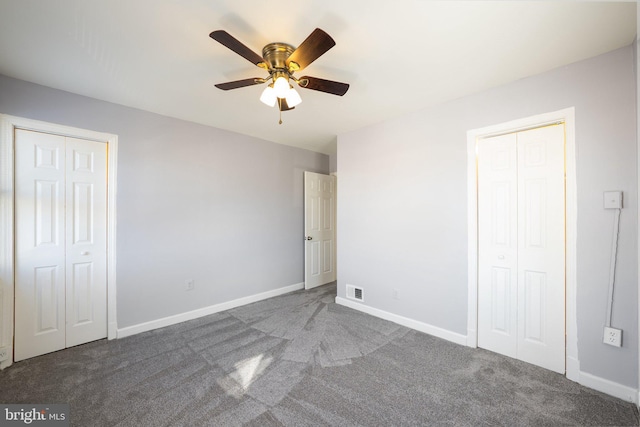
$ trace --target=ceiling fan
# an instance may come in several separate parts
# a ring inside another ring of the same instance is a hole
[[[218,30],[210,33],[210,37],[269,73],[269,76],[262,78],[251,78],[214,85],[221,90],[228,90],[270,82],[261,95],[260,100],[264,103],[273,107],[277,102],[280,112],[291,110],[302,101],[300,96],[290,83],[290,80],[294,81],[299,87],[341,96],[345,94],[349,88],[349,84],[308,76],[298,78],[294,76],[294,72],[302,70],[330,49],[337,43],[323,30],[317,28],[296,48],[289,44],[278,42],[267,44],[262,50],[262,56],[257,54],[224,30]]]

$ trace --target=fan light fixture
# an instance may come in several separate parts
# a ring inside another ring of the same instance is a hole
[[[286,43],[276,42],[265,45],[260,56],[224,30],[217,30],[210,33],[210,37],[270,74],[266,77],[250,78],[214,85],[224,91],[259,84],[268,84],[260,96],[260,101],[271,107],[277,105],[281,116],[283,111],[290,111],[303,101],[289,81],[292,81],[302,88],[318,91],[340,96],[344,95],[349,88],[349,84],[309,76],[295,77],[294,72],[301,71],[335,45],[335,41],[323,30],[316,28],[297,48]],[[280,125],[282,120],[280,116]]]
[[[289,107],[294,107],[302,102],[302,100],[299,94],[289,83],[287,78],[280,76],[275,79],[274,83],[265,88],[260,97],[260,101],[271,107],[275,107],[278,98],[285,99]]]
[[[267,105],[271,107],[274,107],[276,103],[277,99],[276,92],[272,85],[270,85],[265,88],[260,97],[260,101]]]
[[[294,107],[302,102],[302,100],[298,92],[292,87],[291,86],[287,92],[286,99],[286,100],[289,107]]]
[[[275,80],[273,84],[273,88],[275,91],[276,96],[279,98],[286,98],[287,93],[290,87],[289,82],[288,84],[288,79],[282,76],[278,76]]]

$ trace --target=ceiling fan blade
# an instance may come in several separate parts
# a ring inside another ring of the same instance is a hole
[[[224,30],[217,30],[210,33],[210,37],[246,59],[256,65],[264,62],[263,58],[257,54]]]
[[[284,111],[288,111],[296,108],[294,107],[289,107],[285,98],[277,98],[278,102],[278,105],[281,112]]]
[[[217,84],[215,84],[216,87],[223,90],[229,90],[264,83],[263,79],[257,78],[251,78],[247,79]]]
[[[347,92],[349,88],[349,84],[313,77],[308,76],[304,76],[299,79],[299,83],[300,87],[332,94],[342,96]]]
[[[302,70],[330,49],[336,44],[334,40],[327,33],[317,27],[298,47],[287,59],[286,63],[290,70],[295,71]],[[293,63],[297,64],[292,66]]]

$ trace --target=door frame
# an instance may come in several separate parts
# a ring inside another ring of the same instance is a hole
[[[566,220],[565,273],[566,305],[565,309],[566,339],[565,357],[566,377],[578,382],[580,369],[579,365],[577,341],[576,291],[577,287],[576,273],[577,233],[577,200],[575,138],[575,108],[571,107],[557,111],[524,118],[486,127],[467,131],[467,204],[468,246],[468,301],[467,346],[476,348],[478,341],[478,214],[477,206],[478,200],[477,152],[476,147],[479,140],[483,138],[521,131],[560,122],[565,123],[565,214]]]
[[[113,339],[117,337],[116,284],[116,184],[118,135],[94,131],[8,115],[0,114],[0,260],[0,349],[7,350],[9,358],[0,363],[2,369],[13,364],[15,266],[14,265],[14,185],[14,157],[15,129],[21,129],[107,143],[107,339]]]

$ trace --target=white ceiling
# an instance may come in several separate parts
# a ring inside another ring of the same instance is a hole
[[[223,0],[0,0],[0,74],[6,75],[79,94],[311,150],[328,153],[334,150],[336,135],[590,57],[633,43],[636,31],[636,2],[514,1],[340,0],[287,0],[274,1]],[[262,85],[224,92],[214,87],[215,83],[262,76],[266,73],[207,36],[211,31],[222,28],[259,54],[266,43],[277,41],[298,45],[317,26],[335,38],[336,46],[304,70],[304,74],[352,84],[344,98],[299,88],[303,103],[294,110],[283,114],[284,123],[278,126],[278,111],[259,102]]]

